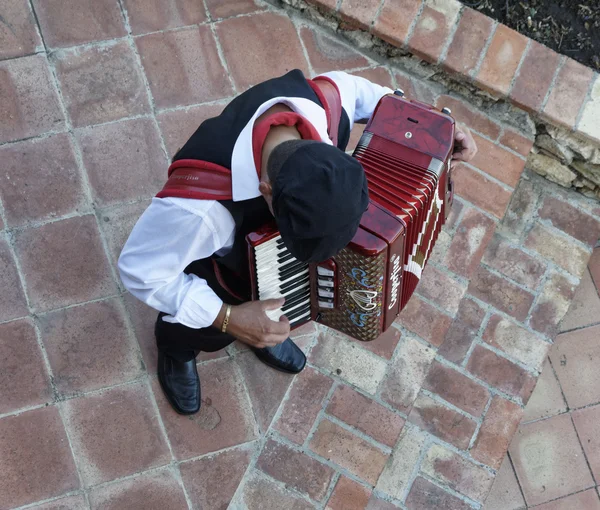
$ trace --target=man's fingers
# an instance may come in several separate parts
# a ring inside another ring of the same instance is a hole
[[[273,299],[269,299],[261,301],[263,305],[263,309],[266,310],[274,310],[282,307],[285,302],[285,300],[282,296],[282,298]]]
[[[272,321],[269,325],[268,331],[272,334],[277,335],[281,335],[285,336],[289,335],[290,327],[289,320],[283,315],[278,322]]]

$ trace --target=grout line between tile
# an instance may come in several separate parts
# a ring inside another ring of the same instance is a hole
[[[547,357],[548,361],[552,371],[560,389],[562,398],[568,412],[572,411],[571,410],[570,406],[563,389],[562,384],[550,356]]]
[[[0,58],[0,63],[2,63],[23,58],[44,54],[46,53],[44,49],[34,50],[33,52],[15,56]]]
[[[324,420],[325,414],[325,410],[329,404],[337,387],[339,386],[339,382],[334,380],[334,382],[322,402],[321,408],[316,417],[302,445],[303,449],[309,450],[310,441],[311,441],[314,435],[320,424]]]
[[[316,509],[321,510],[325,510],[325,508],[331,498],[336,486],[337,486],[338,482],[342,475],[339,472],[335,471],[330,481],[329,485],[321,502]]]
[[[9,146],[23,142],[30,141],[34,141],[43,140],[51,137],[58,134],[62,134],[67,132],[66,128],[59,130],[52,130],[45,132],[42,134],[11,140],[0,142],[0,147]],[[42,55],[46,56],[45,52],[39,54]]]
[[[461,4],[454,20],[453,24],[442,49],[440,56],[436,62],[436,65],[440,65],[441,63],[445,62],[449,49],[458,30],[459,24],[465,11],[465,6]]]
[[[505,94],[504,95],[509,99],[514,87],[516,82],[520,76],[522,68],[532,46],[532,40],[528,38],[527,43],[520,60],[516,70],[509,86]]]
[[[412,20],[407,32],[405,40],[406,42],[401,46],[406,49],[420,19],[422,13],[425,8],[426,0],[422,0],[419,8],[417,12]]]
[[[386,2],[386,0],[380,0],[380,3],[372,20],[367,31],[370,34],[380,16],[383,9],[384,5]]]
[[[466,450],[468,453],[473,448],[478,437],[482,426],[490,408],[495,395],[491,393],[488,398],[488,401],[485,406],[479,421],[478,422],[469,444]]]
[[[194,108],[205,106],[226,106],[229,102],[235,98],[235,96],[228,97],[216,100],[186,105],[177,106],[161,108],[157,108],[156,115],[160,115],[169,113],[173,112],[184,111],[188,111]]]
[[[302,492],[294,487],[289,485],[282,481],[255,467],[257,473],[255,476],[266,479],[272,483],[276,486],[282,489],[286,492],[288,492],[309,503],[315,508],[320,504],[311,498],[307,493]]]
[[[325,408],[323,411],[323,418],[328,420],[360,438],[364,441],[375,447],[383,452],[387,455],[390,455],[392,452],[392,448],[378,441],[372,437],[366,434],[355,427],[346,423],[340,419],[333,415],[327,413]]]
[[[560,55],[560,58],[549,88],[545,96],[539,109],[539,115],[543,112],[547,103],[548,102],[557,81],[560,73],[562,69],[567,61],[567,57],[563,55]]]
[[[13,510],[28,510],[37,508],[41,505],[54,503],[66,498],[71,497],[82,496],[85,502],[88,503],[88,507],[89,509],[89,504],[86,498],[85,490],[81,489],[72,491],[50,498],[41,500],[21,506],[10,509]]]
[[[461,164],[495,184],[499,186],[503,189],[511,193],[511,197],[515,190],[516,189],[486,172],[482,170],[470,163],[464,162]],[[496,219],[500,220],[503,218],[498,218]]]
[[[594,76],[590,84],[584,100],[581,106],[575,121],[573,131],[575,132],[579,131],[579,125],[583,116],[585,110],[591,98],[591,95],[597,80],[600,80],[600,76],[598,73],[594,73]]]
[[[313,77],[318,76],[314,69],[311,61],[305,44],[300,31],[301,27],[300,23],[293,19],[290,21],[293,25],[295,30],[306,62],[309,70],[310,76]]]
[[[484,387],[490,392],[492,397],[497,396],[523,407],[523,404],[520,398],[510,395],[495,387],[471,373],[466,369],[470,355],[474,349],[474,345],[481,345],[474,340],[469,351],[468,355],[463,362],[464,366],[455,364],[447,360],[441,356],[436,356],[435,360],[444,365],[457,371],[471,380]]]
[[[296,451],[300,452],[317,461],[331,468],[338,473],[356,482],[365,487],[373,488],[370,484],[353,473],[346,468],[341,466],[330,460],[325,458],[314,452],[307,446],[295,444],[284,436],[273,430],[269,437],[283,444]]]
[[[526,500],[523,488],[519,479],[516,469],[512,460],[512,456],[508,450],[505,458],[508,463],[509,461],[510,467],[514,475],[523,501],[527,505]],[[509,448],[510,450],[510,446],[509,444]]]
[[[236,490],[231,499],[232,505],[237,499],[241,498],[244,491],[245,486],[252,471],[255,467],[258,459],[266,443],[268,436],[268,427],[264,434],[261,430],[260,424],[250,397],[250,393],[239,363],[238,364],[232,356],[231,361],[234,365],[235,370],[239,380],[243,381],[242,385],[247,402],[247,408],[251,410],[254,424],[254,432],[257,438],[254,452],[244,473],[241,478]],[[235,355],[241,354],[240,352]],[[294,383],[292,382],[290,386]]]
[[[224,51],[221,44],[216,28],[216,22],[212,18],[211,14],[206,3],[206,0],[202,0],[204,6],[210,23],[210,27],[217,50],[221,64],[226,72],[227,76],[234,93],[234,96],[238,94],[239,90],[237,85],[232,75],[226,60]]]
[[[471,78],[473,80],[478,75],[480,71],[488,51],[494,39],[497,30],[500,25],[496,20],[492,20],[492,27],[489,35],[484,46],[481,51],[478,61],[474,67],[469,72],[466,76]]]
[[[149,393],[149,398],[152,403],[157,421],[158,424],[168,448],[171,456],[171,464],[173,468],[173,472],[177,481],[180,485],[184,495],[189,510],[194,508],[190,497],[183,481],[179,465],[173,450],[171,442],[158,407],[158,404],[152,388],[150,377],[148,376],[145,378],[146,388]]]
[[[460,493],[425,473],[421,472],[418,475],[448,493],[459,499],[472,508],[478,510],[482,508],[482,504]]]
[[[424,443],[419,454],[417,461],[414,466],[405,488],[400,499],[400,500],[405,503],[416,480],[419,476],[421,471],[421,467],[425,458],[431,447],[433,443],[431,435],[427,433],[424,434],[426,438]],[[411,423],[411,428],[424,432],[417,426]]]
[[[483,413],[479,418],[473,415],[464,410],[448,401],[438,394],[432,391],[425,389],[423,385],[419,391],[419,395],[423,395],[428,397],[435,402],[444,406],[458,414],[473,421],[479,425],[483,420]]]
[[[559,335],[567,333],[571,333],[573,332],[585,330],[585,329],[595,327],[600,325],[600,322],[592,322],[592,323],[581,326],[579,326],[569,329],[559,331],[558,334]]]

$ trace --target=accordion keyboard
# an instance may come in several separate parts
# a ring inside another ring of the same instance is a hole
[[[291,326],[309,319],[311,311],[309,265],[299,261],[290,254],[283,242],[280,235],[259,245],[254,248],[255,260],[256,278],[258,289],[258,296],[260,300],[285,297],[285,305],[280,309],[267,312],[268,316],[273,320],[278,320],[281,315],[286,315]]]

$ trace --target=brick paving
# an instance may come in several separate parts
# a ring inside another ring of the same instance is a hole
[[[516,477],[502,460],[517,429],[512,457],[527,503],[538,504],[569,494],[570,501],[594,502],[600,455],[594,432],[599,382],[594,367],[596,328],[581,329],[580,322],[598,317],[582,305],[592,295],[591,278],[600,279],[597,251],[587,274],[586,267],[600,233],[599,204],[567,192],[523,168],[533,142],[514,126],[492,116],[434,81],[426,81],[369,53],[362,53],[339,37],[279,8],[249,0],[73,2],[69,0],[7,0],[0,13],[13,29],[0,31],[0,89],[4,98],[0,131],[0,285],[0,460],[2,508],[53,509],[188,508],[377,510],[482,508],[497,473],[506,486]],[[200,413],[186,418],[173,413],[155,380],[154,312],[125,293],[117,277],[116,260],[129,231],[165,178],[168,159],[202,121],[247,87],[295,67],[310,75],[337,68],[407,91],[408,96],[450,108],[474,130],[481,151],[476,160],[456,170],[456,203],[416,294],[391,330],[366,345],[313,323],[296,330],[295,339],[308,355],[309,367],[296,378],[267,369],[242,344],[198,357],[204,399]],[[387,40],[408,41],[424,59],[446,57],[448,69],[464,60],[466,73],[505,91],[505,77],[494,81],[498,62],[493,49],[485,66],[475,65],[469,41],[492,37],[490,48],[514,37],[453,2],[386,1],[382,2],[318,2],[341,12],[348,22],[371,28]],[[574,98],[561,105],[549,101],[543,106],[572,127],[583,102]],[[594,78],[560,73],[553,87],[589,86]],[[519,102],[539,101],[530,83],[522,83]],[[547,454],[545,444],[569,469],[550,469]],[[425,37],[430,24],[440,24],[442,39]],[[551,344],[572,301],[572,310],[552,351]],[[467,15],[475,19],[471,30],[456,36]],[[398,8],[423,18],[407,25]],[[550,413],[559,415],[556,427],[542,419]],[[537,392],[532,393],[544,362],[546,368]],[[518,501],[519,491],[502,495]]]
[[[532,507],[543,510],[600,509],[600,500],[597,493],[600,476],[600,384],[597,368],[600,332],[600,246],[595,251],[568,312],[560,324],[560,332],[545,361],[543,373],[525,410],[522,421],[509,449],[509,454],[504,460],[491,492],[484,506],[484,510],[518,510]]]

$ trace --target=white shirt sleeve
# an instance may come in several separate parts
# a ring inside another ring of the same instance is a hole
[[[370,118],[379,100],[385,95],[394,92],[390,88],[381,86],[361,77],[351,75],[345,72],[339,71],[332,71],[321,75],[329,78],[335,82],[340,91],[342,106],[348,115],[350,122],[350,130],[355,122]]]
[[[133,229],[119,257],[118,267],[123,284],[137,298],[154,308],[168,314],[163,320],[182,324],[195,329],[210,326],[216,318],[222,305],[222,301],[207,284],[205,280],[195,275],[187,275],[183,271],[191,262],[208,257],[232,246],[235,232],[235,223],[230,213],[219,202],[176,198],[154,198]]]

